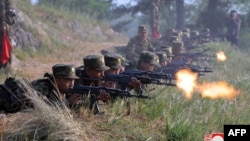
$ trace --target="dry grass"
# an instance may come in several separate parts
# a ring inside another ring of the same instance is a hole
[[[71,112],[64,103],[56,103],[55,106],[50,106],[49,102],[45,100],[38,96],[36,92],[29,87],[28,85],[24,84],[27,90],[26,95],[31,101],[34,105],[34,109],[28,109],[22,112],[5,116],[2,116],[5,118],[1,118],[1,129],[0,133],[3,140],[17,140],[21,141],[38,140],[50,140],[57,141],[55,140],[76,141],[87,141],[93,139],[93,135],[98,135],[94,133],[90,126],[90,124],[86,124],[83,120],[80,121],[73,117]]]

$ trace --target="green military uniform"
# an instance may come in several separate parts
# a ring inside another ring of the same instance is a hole
[[[40,95],[46,97],[52,104],[56,103],[60,104],[60,102],[64,102],[66,101],[65,96],[62,91],[58,89],[57,85],[55,82],[55,77],[61,77],[71,79],[78,79],[78,77],[76,76],[75,67],[74,69],[73,65],[61,64],[57,64],[52,67],[53,74],[45,73],[44,78],[32,81],[32,85],[35,90],[37,90]]]
[[[148,37],[144,40],[142,40],[138,35],[134,37],[130,39],[130,40],[127,46],[126,51],[126,57],[129,61],[134,62],[138,61],[139,56],[141,52],[145,51],[149,51],[154,52],[155,49],[154,48],[150,41],[150,39]],[[148,27],[145,25],[140,25],[138,28],[138,32],[148,32]]]
[[[84,66],[81,66],[77,68],[76,73],[77,76],[81,78],[75,81],[75,85],[96,86],[94,87],[100,86],[103,82],[96,80],[90,80],[93,79],[102,79],[100,78],[92,78],[86,73],[86,69],[101,71],[104,71],[110,69],[105,64],[104,56],[95,54],[91,55],[89,55],[83,58],[83,62]],[[95,95],[90,95],[90,102],[88,106],[89,106],[89,109],[93,110],[94,114],[102,113],[99,109],[98,102]]]

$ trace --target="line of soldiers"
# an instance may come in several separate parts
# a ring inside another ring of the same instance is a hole
[[[148,27],[144,25],[140,25],[138,28],[138,35],[130,40],[127,47],[126,57],[116,53],[109,53],[102,55],[98,54],[88,55],[83,58],[83,65],[79,67],[75,67],[70,64],[57,64],[52,67],[52,74],[48,73],[44,74],[43,78],[31,82],[31,87],[35,90],[51,105],[65,104],[73,109],[77,109],[80,107],[86,107],[92,110],[94,114],[103,114],[99,107],[99,101],[108,102],[118,98],[127,99],[127,97],[133,97],[150,99],[151,97],[144,95],[143,93],[148,84],[153,84],[171,86],[175,86],[174,82],[176,71],[181,68],[187,67],[198,73],[203,72],[211,72],[211,69],[200,70],[199,66],[191,65],[190,58],[199,55],[203,55],[202,53],[182,54],[184,50],[184,43],[178,39],[170,41],[166,45],[162,45],[157,48],[153,47],[147,35]],[[26,108],[30,108],[32,104],[24,104],[29,106],[24,107],[21,99],[25,99],[22,95],[22,91],[18,89],[18,85],[14,91],[10,82],[8,83],[3,83],[0,88],[0,111],[11,112],[16,112]]]

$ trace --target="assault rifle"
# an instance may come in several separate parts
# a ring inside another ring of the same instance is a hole
[[[187,58],[191,58],[204,57],[208,57],[210,56],[204,53],[210,50],[209,48],[205,49],[204,50],[200,52],[190,53],[180,53],[174,56],[176,57],[181,56]]]
[[[162,84],[170,86],[176,86],[176,85],[171,83],[171,81],[175,78],[171,75],[173,74],[169,74],[158,72],[144,71],[138,70],[130,70],[126,71],[120,74],[123,74],[136,77],[142,76],[146,76],[151,78],[154,79],[161,80],[165,80],[168,82],[166,83],[162,83]]]
[[[100,90],[104,90],[105,91],[113,97],[119,97],[117,96],[124,97],[133,97],[147,99],[151,99],[151,97],[143,95],[144,94],[136,95],[132,94],[128,91],[125,90],[115,89],[103,87],[93,87],[89,86],[75,85],[74,87],[64,93],[71,95],[69,94],[81,94],[86,96],[90,94],[93,95],[98,96],[100,94]]]

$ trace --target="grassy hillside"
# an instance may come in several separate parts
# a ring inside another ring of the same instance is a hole
[[[204,98],[198,93],[194,94],[191,99],[187,100],[179,89],[175,87],[157,86],[149,86],[156,89],[144,93],[153,97],[153,100],[146,100],[131,98],[131,115],[126,115],[127,110],[125,102],[120,100],[107,105],[103,104],[100,106],[106,114],[101,116],[94,116],[84,109],[77,113],[70,112],[66,107],[63,110],[49,107],[35,95],[32,99],[36,104],[36,110],[32,110],[20,113],[0,117],[0,135],[3,140],[23,140],[28,141],[33,139],[36,140],[38,136],[48,135],[49,140],[63,140],[115,141],[119,140],[128,141],[161,141],[165,140],[170,141],[199,141],[204,139],[204,135],[216,132],[223,132],[223,124],[249,124],[250,108],[249,102],[250,98],[248,94],[250,81],[250,58],[248,54],[236,49],[232,49],[227,43],[212,43],[207,45],[210,49],[209,54],[214,55],[219,51],[224,51],[227,57],[227,62],[209,62],[209,67],[213,68],[214,72],[201,77],[198,83],[207,82],[215,82],[223,80],[227,82],[240,91],[239,95],[230,100],[220,98],[216,99]],[[92,34],[92,25],[100,27],[104,30],[108,30],[108,26],[104,23],[100,24],[96,21],[84,16],[73,14],[63,11],[58,11],[45,7],[33,7],[26,1],[13,0],[17,7],[31,18],[33,23],[29,27],[36,37],[40,39],[43,45],[40,49],[34,50],[27,48],[23,50],[16,48],[13,50],[15,55],[20,62],[16,63],[15,69],[11,68],[8,74],[20,77],[26,77],[32,80],[41,77],[44,72],[50,71],[52,65],[56,63],[72,63],[78,65],[82,64],[82,57],[87,54],[92,53],[97,53],[102,49],[109,48],[116,45],[126,44],[127,39],[99,39],[100,35]],[[60,19],[63,21],[69,21],[78,20],[88,33],[85,38],[78,36],[81,33],[73,32],[66,26],[68,22],[62,22],[63,26],[59,26],[57,22],[52,22]],[[6,72],[2,71],[2,81],[6,76]],[[38,31],[38,25],[42,28]]]

